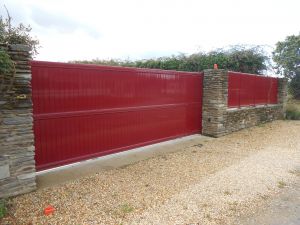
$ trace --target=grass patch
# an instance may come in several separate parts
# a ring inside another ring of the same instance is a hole
[[[112,215],[115,217],[120,218],[124,218],[128,215],[127,214],[131,213],[134,209],[132,206],[126,203],[122,205],[120,205],[116,208],[118,209],[112,211]]]
[[[232,202],[227,203],[231,206],[237,206],[238,204],[239,203],[235,201],[233,202]]]
[[[261,127],[265,127],[266,125],[266,123],[264,122],[261,123],[256,126]]]
[[[203,208],[209,207],[209,204],[205,203],[203,204],[202,205]]]
[[[5,199],[0,199],[0,219],[1,219],[6,215],[7,211],[7,204],[6,206],[7,203]]]
[[[292,175],[300,176],[300,170],[290,170],[289,173],[294,174]]]
[[[232,194],[228,191],[226,191],[225,190],[224,195],[230,195]]]
[[[298,111],[294,108],[291,107],[287,109],[286,112],[286,119],[289,120],[300,120],[300,112]]]
[[[120,208],[122,213],[126,214],[131,212],[135,209],[133,207],[128,204],[124,204],[120,206],[122,207]]]
[[[288,185],[284,182],[283,181],[279,181],[278,184],[278,188],[283,188]]]
[[[287,101],[286,112],[286,119],[289,120],[300,120],[300,100],[290,99]]]
[[[237,211],[237,209],[238,203],[236,201],[228,203],[229,207],[230,212],[231,211],[235,211],[233,212]]]
[[[207,213],[208,214],[203,215],[205,216],[203,217],[209,221],[212,221],[212,219],[211,215]]]
[[[267,195],[259,195],[261,199],[266,200],[270,197]]]

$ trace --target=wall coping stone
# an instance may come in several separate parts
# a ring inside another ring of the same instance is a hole
[[[268,104],[266,105],[247,106],[243,106],[239,108],[235,107],[231,107],[226,109],[226,111],[230,112],[233,111],[248,110],[252,110],[257,108],[258,110],[258,108],[271,107],[278,107],[284,105],[282,104]]]

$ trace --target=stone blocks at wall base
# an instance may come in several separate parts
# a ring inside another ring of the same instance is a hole
[[[5,85],[5,88],[0,88],[0,198],[3,198],[13,196],[31,191],[36,189],[35,173],[34,148],[33,120],[32,115],[31,90],[31,71],[29,61],[31,58],[28,47],[23,45],[1,45],[2,50],[6,51],[14,62],[15,68],[15,73],[11,74],[11,79],[6,79],[10,85]]]
[[[260,105],[262,106],[251,107],[247,107],[236,109],[230,109],[226,110],[225,116],[226,118],[224,125],[225,129],[225,133],[221,133],[217,136],[220,136],[236,131],[258,125],[263,123],[272,121],[274,120],[283,119],[283,116],[282,105]]]
[[[284,118],[284,107],[286,100],[287,93],[286,88],[286,79],[279,79],[278,92],[278,104],[272,105],[262,105],[237,108],[228,108],[228,72],[225,70],[204,70],[203,107],[203,114],[202,118],[203,128],[202,133],[205,135],[215,137],[219,137],[241,129],[247,128],[270,121]]]

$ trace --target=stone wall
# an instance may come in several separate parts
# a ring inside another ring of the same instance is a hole
[[[28,192],[36,189],[35,174],[34,146],[32,110],[31,95],[31,72],[29,62],[31,58],[28,47],[23,45],[0,45],[1,49],[6,51],[14,62],[15,64],[15,73],[1,75],[0,84],[0,198],[18,195],[19,194]]]
[[[31,191],[36,189],[35,174],[33,123],[32,113],[31,90],[31,72],[29,62],[31,58],[29,52],[29,48],[22,45],[12,45],[8,46],[0,44],[1,49],[7,51],[11,58],[15,63],[15,72],[10,74],[0,74],[0,198],[12,196]],[[247,107],[231,109],[227,107],[228,93],[228,73],[224,70],[205,70],[203,82],[203,135],[218,137],[238,130],[256,125],[260,123],[283,118],[286,95],[286,80],[280,78],[278,89],[278,104],[253,107]]]
[[[228,108],[228,74],[226,70],[204,70],[203,89],[203,112],[202,117],[203,129],[202,131],[203,135],[218,137],[241,129],[250,127],[270,121],[284,118],[284,110],[287,92],[286,89],[286,79],[279,79],[278,92],[278,104],[274,105],[265,105],[235,108]]]

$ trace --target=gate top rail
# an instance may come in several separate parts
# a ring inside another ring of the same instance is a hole
[[[256,74],[248,73],[240,72],[232,71],[228,71],[228,73],[235,75],[247,75],[257,77],[271,78],[275,78],[278,79],[278,77],[274,77],[266,75],[260,74]]]
[[[30,60],[30,65],[36,67],[48,67],[78,69],[97,70],[108,71],[129,72],[131,71],[136,72],[145,73],[166,74],[187,75],[194,75],[198,76],[203,74],[203,72],[196,72],[184,71],[170,70],[156,69],[148,68],[128,67],[117,66],[113,66],[93,64],[68,63],[60,62],[52,62],[44,61],[32,60],[31,62]]]

